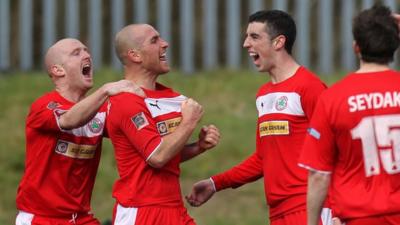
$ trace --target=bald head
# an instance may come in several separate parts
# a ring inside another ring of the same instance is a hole
[[[59,64],[59,65],[63,64],[64,57],[68,55],[71,50],[71,46],[75,44],[83,45],[79,40],[71,38],[66,38],[57,42],[50,47],[47,51],[45,57],[45,64],[47,72],[51,75],[51,66]]]
[[[116,53],[122,64],[126,65],[126,58],[127,54],[130,49],[134,49],[139,50],[142,45],[146,37],[146,31],[150,30],[154,30],[155,29],[151,26],[147,24],[133,24],[125,27],[120,31],[116,34],[115,41],[115,47]]]

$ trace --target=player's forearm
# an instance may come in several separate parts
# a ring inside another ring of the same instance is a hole
[[[255,181],[262,177],[263,175],[262,161],[256,152],[248,158],[239,164],[235,166],[229,170],[217,175],[212,176],[217,191],[227,188],[236,188],[248,183]]]
[[[69,110],[65,113],[60,116],[59,121],[60,128],[67,130],[75,128],[82,126],[87,123],[95,116],[99,109],[104,103],[108,97],[107,91],[104,85],[97,90],[93,93],[77,103]]]
[[[328,189],[330,182],[330,174],[327,174],[311,171],[309,173],[308,179],[307,202],[307,209],[308,225],[318,225],[321,212],[325,199],[327,195]]]
[[[167,136],[163,137],[161,145],[158,148],[154,153],[148,160],[148,163],[152,166],[156,168],[162,168],[166,164],[174,157],[182,151],[191,135],[194,130],[195,126],[188,124],[180,124],[176,130]]]
[[[196,143],[193,143],[185,145],[181,153],[181,162],[183,162],[191,159],[199,155],[205,151],[206,150],[199,147],[198,142],[194,142]]]

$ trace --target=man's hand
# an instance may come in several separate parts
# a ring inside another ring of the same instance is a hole
[[[192,127],[194,129],[202,117],[203,115],[203,109],[201,105],[194,100],[190,98],[189,98],[182,103],[181,107],[182,119],[181,124],[184,125],[188,125]]]
[[[342,225],[342,224],[341,220],[337,217],[333,217],[335,218],[332,218],[332,225]]]
[[[120,81],[108,83],[104,85],[105,90],[108,96],[112,96],[118,94],[122,92],[127,92],[135,94],[142,97],[145,97],[145,93],[144,92],[138,85],[131,81],[127,80],[120,80]]]
[[[220,139],[220,135],[219,131],[217,127],[213,125],[209,125],[207,126],[203,126],[199,134],[199,138],[198,143],[199,148],[203,151],[210,149],[214,147],[218,144]]]
[[[214,185],[210,179],[205,179],[194,184],[190,195],[186,197],[187,202],[192,206],[196,207],[200,206],[211,198],[215,192]]]

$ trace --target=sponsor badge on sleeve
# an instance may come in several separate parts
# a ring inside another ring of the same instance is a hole
[[[149,124],[147,119],[143,112],[141,112],[137,114],[131,118],[131,119],[137,130],[139,130],[148,125]]]

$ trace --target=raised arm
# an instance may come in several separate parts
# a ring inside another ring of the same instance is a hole
[[[82,126],[88,122],[94,117],[98,110],[104,103],[108,97],[118,94],[122,92],[130,92],[138,95],[144,97],[144,93],[142,89],[134,83],[130,81],[126,80],[119,80],[121,81],[107,83],[98,89],[93,93],[77,103],[71,109],[60,115],[59,121],[59,125],[61,129],[67,130],[75,128]]]
[[[175,156],[183,150],[185,145],[196,127],[203,114],[203,110],[201,105],[192,99],[188,99],[182,103],[181,111],[182,113],[182,120],[180,124],[175,131],[170,134],[163,137],[160,146],[151,154],[147,160],[148,164],[156,168],[161,168],[167,163]]]

